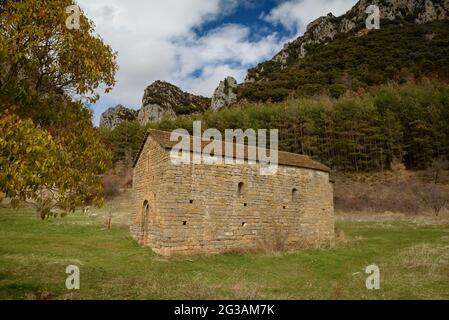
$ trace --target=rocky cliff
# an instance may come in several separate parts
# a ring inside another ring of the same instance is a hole
[[[380,18],[390,20],[402,19],[416,23],[421,24],[432,21],[447,19],[449,16],[449,0],[360,0],[350,11],[339,17],[335,17],[331,12],[326,16],[317,19],[309,24],[304,35],[291,42],[286,44],[283,49],[271,60],[267,62],[277,65],[282,69],[291,64],[305,57],[307,53],[307,45],[331,42],[338,34],[347,33],[353,33],[357,36],[366,32],[366,28],[365,22],[368,16],[366,9],[371,5],[377,5],[380,9]],[[266,80],[265,73],[267,61],[249,70],[245,83],[249,83],[258,82]]]
[[[184,92],[179,88],[169,83],[161,81],[156,81],[145,89],[142,101],[142,108],[136,111],[119,105],[109,109],[101,115],[100,126],[104,127],[111,130],[125,120],[137,120],[143,125],[160,122],[165,117],[170,118],[174,118],[180,115],[188,115],[203,112],[210,108],[211,103],[211,99]]]
[[[153,122],[159,122],[164,117],[173,118],[180,115],[188,115],[203,112],[210,108],[211,99],[194,95],[183,91],[179,88],[169,83],[162,81],[156,81],[145,89],[142,101],[142,107],[139,112],[138,117],[140,123],[145,124]]]
[[[212,97],[211,108],[213,110],[218,110],[233,103],[237,101],[237,92],[238,84],[236,79],[232,77],[228,77],[220,82],[219,86],[216,89]]]
[[[112,130],[121,123],[128,120],[132,121],[137,119],[138,112],[132,109],[127,108],[122,105],[117,105],[116,107],[110,108],[101,115],[100,122],[100,126]]]

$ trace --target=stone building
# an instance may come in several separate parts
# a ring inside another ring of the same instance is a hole
[[[177,142],[170,141],[170,133],[154,130],[149,130],[134,164],[134,178],[133,182],[135,210],[133,222],[130,228],[132,237],[142,245],[150,247],[157,253],[162,255],[185,254],[215,254],[248,250],[258,250],[262,246],[268,246],[279,249],[294,249],[312,246],[332,244],[334,238],[333,187],[329,177],[329,168],[302,155],[280,152],[278,158],[279,165],[277,174],[269,176],[260,175],[258,168],[261,164],[225,165],[190,164],[178,165],[173,164],[170,157],[170,151]]]

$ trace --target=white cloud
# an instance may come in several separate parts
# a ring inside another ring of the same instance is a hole
[[[221,80],[228,76],[234,76],[238,81],[242,81],[245,77],[247,69],[262,60],[270,58],[281,48],[281,42],[275,33],[273,34],[254,42],[249,41],[250,34],[251,30],[245,26],[237,24],[224,25],[217,29],[212,30],[202,37],[195,36],[188,40],[177,44],[178,64],[179,68],[172,78],[175,82],[182,83],[186,83],[186,88],[194,93],[210,96]],[[199,76],[191,77],[196,71],[200,72]]]
[[[244,79],[246,75],[246,69],[233,67],[229,65],[225,64],[221,65],[208,66],[204,67],[203,71],[201,76],[190,81],[186,89],[190,92],[206,96],[210,95],[218,85],[224,78],[228,76],[232,76],[240,81]]]
[[[181,1],[177,0],[150,1],[144,0],[123,1],[119,0],[77,0],[81,7],[96,25],[96,31],[112,48],[118,52],[118,60],[119,70],[117,74],[117,85],[109,95],[102,95],[104,100],[112,101],[136,108],[140,107],[142,95],[146,86],[159,79],[170,81],[172,76],[178,69],[177,62],[178,46],[182,39],[188,39],[193,36],[191,29],[232,10],[236,5],[235,0],[185,0]],[[176,83],[183,86],[187,83]]]
[[[331,12],[336,16],[343,14],[354,6],[356,2],[355,0],[290,0],[282,3],[267,14],[261,17],[265,20],[276,25],[281,25],[293,33],[297,35],[304,33],[308,24],[317,18]]]
[[[164,80],[179,86],[184,90],[210,97],[219,82],[227,76],[233,76],[240,81],[244,79],[247,69],[262,61],[270,58],[281,49],[286,40],[275,33],[265,32],[268,36],[252,40],[250,27],[240,24],[232,24],[222,25],[199,36],[195,31],[206,22],[219,19],[237,9],[240,10],[257,5],[257,0],[169,0],[77,0],[81,7],[96,25],[96,31],[118,54],[118,63],[117,84],[111,93],[102,95],[102,99],[94,108],[97,123],[99,114],[107,105],[112,106],[119,103],[134,108],[140,108],[143,92],[146,86],[157,80]],[[262,18],[269,22],[282,25],[290,30],[300,30],[305,25],[319,16],[332,11],[336,14],[342,13],[357,1],[353,0],[291,0],[282,2]]]

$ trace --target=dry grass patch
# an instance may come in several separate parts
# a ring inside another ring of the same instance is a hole
[[[405,270],[418,271],[424,273],[429,276],[436,276],[444,274],[449,274],[449,244],[445,246],[426,243],[413,246],[399,255],[398,262]]]

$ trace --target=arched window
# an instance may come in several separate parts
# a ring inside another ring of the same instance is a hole
[[[145,207],[145,214],[148,215],[150,210],[150,206],[148,202],[147,203]]]
[[[146,199],[143,204],[142,213],[142,220],[143,226],[142,226],[143,228],[145,223],[146,224],[148,220],[148,218],[150,211],[150,205],[148,201]]]
[[[294,188],[292,190],[292,202],[298,202],[299,200],[299,194],[298,189]]]
[[[240,197],[244,195],[245,191],[245,187],[243,182],[240,182],[238,185],[238,196]]]
[[[148,224],[150,209],[150,205],[148,201],[146,199],[143,204],[141,222],[141,227],[140,225],[141,231],[141,244],[145,245],[147,241]]]

